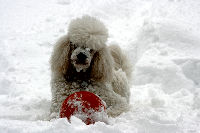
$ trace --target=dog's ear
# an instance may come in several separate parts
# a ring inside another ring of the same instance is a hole
[[[60,38],[54,47],[52,55],[50,60],[51,68],[51,72],[52,70],[53,74],[57,74],[59,76],[63,76],[66,72],[68,68],[69,64],[69,58],[70,54],[69,56],[70,48],[70,42],[68,36],[64,36]]]
[[[107,47],[105,47],[99,50],[94,54],[91,68],[91,75],[90,75],[92,80],[97,81],[111,81],[113,76],[113,64],[114,62],[110,52]]]

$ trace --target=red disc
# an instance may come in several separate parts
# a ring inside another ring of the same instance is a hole
[[[77,116],[79,118],[88,125],[89,124],[94,124],[96,120],[94,118],[96,114],[103,111],[104,113],[106,108],[104,103],[99,97],[92,93],[87,91],[81,91],[72,94],[65,99],[61,107],[60,112],[60,117],[62,118],[67,117],[67,118],[70,122],[70,117],[73,115]]]

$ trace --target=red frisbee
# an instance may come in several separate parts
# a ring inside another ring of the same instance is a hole
[[[70,119],[72,115],[77,117],[81,119],[85,124],[90,125],[88,124],[93,124],[97,121],[99,121],[99,118],[106,114],[105,113],[106,106],[105,104],[99,97],[92,93],[87,91],[81,91],[72,94],[66,98],[62,104],[60,111],[60,117],[62,118],[67,117],[67,118],[70,122]]]

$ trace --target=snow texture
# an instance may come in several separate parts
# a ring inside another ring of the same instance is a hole
[[[200,28],[200,1],[196,0],[191,1],[183,0],[110,0],[86,0],[82,1],[74,0],[5,0],[0,0],[0,133],[86,133],[94,132],[101,133],[200,133]],[[65,119],[55,119],[48,122],[48,116],[51,96],[50,89],[50,73],[49,60],[53,45],[60,36],[66,34],[68,25],[71,20],[85,14],[95,16],[101,19],[105,24],[109,31],[109,37],[108,44],[117,42],[126,52],[134,66],[134,70],[131,89],[131,97],[130,102],[132,107],[129,112],[123,114],[116,118],[109,118],[110,123],[106,124],[102,122],[98,122],[93,125],[85,125],[81,120],[73,116],[70,123]]]

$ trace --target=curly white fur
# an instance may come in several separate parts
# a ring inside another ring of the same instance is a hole
[[[106,43],[108,35],[107,30],[102,22],[101,22],[95,18],[87,16],[82,16],[84,17],[73,20],[69,26],[68,34],[60,38],[60,39],[56,44],[53,51],[50,62],[51,66],[51,89],[52,95],[51,110],[51,117],[58,117],[60,107],[63,101],[71,94],[75,92],[83,90],[92,92],[99,96],[103,100],[104,100],[107,106],[107,114],[113,117],[117,116],[129,109],[129,100],[130,94],[128,78],[129,80],[132,71],[131,66],[126,57],[121,50],[119,46],[115,45],[107,46]],[[77,71],[74,64],[75,63],[71,60],[76,59],[73,54],[74,50],[76,55],[77,51],[74,47],[90,50],[92,51],[90,55],[88,53],[87,55],[90,60],[89,65],[85,66],[83,71]]]

